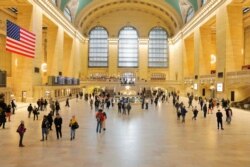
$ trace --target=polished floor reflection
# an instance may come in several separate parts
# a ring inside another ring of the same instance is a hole
[[[117,114],[117,107],[107,110],[108,118],[106,125],[108,130],[100,134],[95,133],[96,123],[93,110],[92,112],[87,102],[82,101],[76,102],[74,99],[70,101],[71,105],[70,109],[62,107],[61,114],[63,118],[63,139],[57,140],[54,128],[49,134],[48,141],[40,142],[41,136],[41,125],[42,115],[47,112],[41,113],[37,122],[27,118],[28,113],[25,106],[18,110],[16,115],[12,116],[12,121],[6,125],[7,129],[0,129],[0,167],[43,167],[47,166],[60,167],[70,167],[74,166],[81,167],[173,167],[250,167],[250,132],[249,128],[250,112],[234,110],[232,124],[230,125],[224,125],[225,131],[218,131],[217,128],[215,114],[209,114],[205,120],[202,116],[202,112],[199,112],[197,121],[192,121],[192,111],[188,112],[186,123],[184,124],[177,120],[175,111],[171,103],[167,103],[161,104],[157,107],[151,106],[148,111],[140,109],[140,105],[132,105],[132,112],[130,116],[122,116]],[[18,148],[18,136],[16,129],[21,119],[24,120],[27,128],[27,132],[24,137],[25,148]],[[70,141],[69,121],[72,115],[76,115],[78,121],[80,126],[76,133],[76,140]]]

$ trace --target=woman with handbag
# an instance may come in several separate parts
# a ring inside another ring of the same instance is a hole
[[[24,134],[26,131],[25,124],[24,126],[24,121],[21,121],[21,122],[17,130],[17,134],[18,132],[20,137],[19,143],[19,147],[24,147],[23,142],[22,144]]]
[[[75,131],[78,127],[79,128],[78,122],[76,120],[75,115],[73,115],[71,120],[70,121],[69,126],[71,130],[71,136],[70,140],[74,140],[75,138]]]

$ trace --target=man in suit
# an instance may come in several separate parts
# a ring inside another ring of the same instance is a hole
[[[217,113],[216,112],[217,121],[218,131],[219,129],[219,124],[221,126],[221,130],[224,130],[223,125],[223,120],[222,119],[223,115],[221,111],[219,109]]]
[[[62,124],[62,119],[60,115],[59,114],[58,112],[56,115],[56,119],[55,117],[54,122],[56,130],[57,139],[59,139],[59,135],[61,139],[62,138],[62,134],[61,130]]]

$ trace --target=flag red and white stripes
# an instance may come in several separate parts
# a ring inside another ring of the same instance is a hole
[[[34,58],[35,56],[35,46],[36,38],[35,34],[32,33],[22,28],[8,20],[7,21],[7,31],[6,46],[6,50],[11,52],[14,53],[22,55],[27,57]]]

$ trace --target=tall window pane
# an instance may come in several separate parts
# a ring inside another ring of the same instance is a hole
[[[72,18],[71,13],[68,7],[65,7],[64,12],[64,16],[71,22],[72,22]]]
[[[96,27],[92,30],[91,30],[89,38],[89,67],[107,67],[108,65],[108,34],[106,30],[102,27]]]
[[[168,67],[168,41],[167,32],[163,29],[159,27],[158,27],[151,29],[149,36],[149,53],[148,66],[151,67]]]
[[[192,8],[191,6],[188,10],[185,21],[186,23],[190,21],[193,17],[195,13],[193,6]]]
[[[138,67],[138,35],[136,30],[132,27],[125,27],[120,31],[119,38],[119,47],[118,66],[120,67]]]

